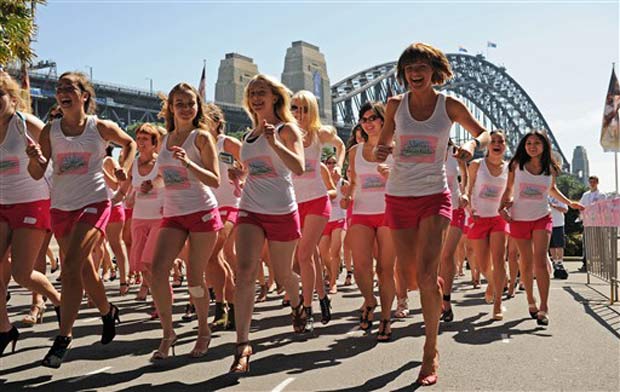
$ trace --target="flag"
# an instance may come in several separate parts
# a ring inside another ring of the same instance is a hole
[[[203,66],[203,68],[199,84],[198,90],[199,94],[203,101],[206,101],[206,62]]]
[[[464,47],[463,46],[459,46],[458,49],[459,53],[460,52],[468,53],[468,50]]]
[[[601,133],[600,142],[605,152],[620,152],[620,123],[618,111],[620,107],[620,86],[614,70],[613,67],[605,102]]]
[[[487,43],[487,47],[490,48],[497,48],[497,44],[493,42],[489,41]]]
[[[30,81],[28,71],[28,62],[22,62],[21,71],[21,96],[23,101],[25,102],[26,106],[30,107],[31,105],[30,85]]]

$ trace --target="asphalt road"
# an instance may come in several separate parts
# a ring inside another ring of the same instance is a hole
[[[271,293],[267,302],[256,305],[251,336],[255,355],[251,356],[251,375],[238,379],[226,375],[233,358],[235,335],[233,331],[215,332],[208,354],[199,360],[188,357],[196,335],[196,324],[179,322],[188,295],[185,287],[175,290],[175,309],[176,331],[180,338],[175,357],[155,366],[148,362],[151,352],[157,348],[161,334],[159,322],[148,319],[149,305],[133,301],[137,287],[126,297],[118,297],[118,281],[106,284],[110,297],[121,309],[121,323],[115,341],[104,347],[99,342],[101,322],[96,310],[83,304],[74,331],[74,343],[63,366],[56,371],[39,365],[58,330],[52,306],[48,306],[44,322],[31,328],[22,327],[20,320],[29,307],[30,294],[13,284],[9,287],[13,297],[9,304],[10,319],[20,328],[21,336],[14,355],[8,349],[0,360],[0,390],[91,391],[141,391],[155,388],[159,391],[212,390],[239,391],[325,391],[414,390],[420,364],[424,330],[417,291],[409,294],[412,316],[393,323],[393,340],[388,343],[377,343],[374,334],[366,335],[358,328],[358,310],[363,300],[354,286],[342,288],[333,298],[334,321],[324,326],[317,322],[314,335],[293,335],[288,309],[280,307],[281,296]],[[567,263],[571,275],[567,281],[552,281],[550,323],[548,327],[540,327],[529,317],[524,292],[504,303],[506,308],[504,321],[491,321],[492,305],[485,304],[483,289],[474,290],[465,278],[458,278],[453,296],[455,321],[441,326],[439,383],[427,390],[448,391],[595,391],[620,391],[620,305],[610,306],[601,293],[608,293],[608,287],[594,279],[591,285],[586,285],[585,274],[575,272],[581,263]],[[319,312],[318,302],[315,302],[315,313]]]

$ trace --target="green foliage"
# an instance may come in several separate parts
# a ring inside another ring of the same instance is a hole
[[[34,6],[38,4],[42,5],[47,2],[44,0],[33,0],[29,2],[21,0],[0,0],[0,64],[6,64],[17,61],[30,63],[36,55],[32,50],[30,45],[33,38],[36,33],[36,25],[34,22],[34,10],[30,8],[30,5]]]
[[[247,130],[237,130],[239,131],[230,132],[226,132],[226,135],[237,139],[241,141],[244,134],[247,133]]]
[[[582,240],[583,226],[581,221],[577,222],[576,221],[579,216],[578,210],[569,209],[565,216],[565,225],[566,239],[565,254],[569,256],[582,255]],[[579,200],[583,194],[588,188],[575,177],[568,174],[564,174],[556,178],[556,183],[560,191],[571,200]]]

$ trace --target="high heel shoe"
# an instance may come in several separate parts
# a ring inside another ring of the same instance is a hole
[[[300,294],[298,307],[291,307],[292,311],[291,314],[293,327],[295,333],[302,333],[305,331],[308,320],[307,319],[307,315],[304,309],[303,302],[303,298]]]
[[[202,349],[198,350],[195,346],[190,353],[190,357],[195,358],[200,358],[206,355],[207,354],[211,339],[211,334],[207,335],[199,336],[198,337],[196,341],[196,345],[198,345],[198,342],[205,341],[206,341],[206,346]]]
[[[548,326],[549,322],[549,318],[547,312],[542,311],[538,311],[537,314],[536,318],[537,322],[538,325],[547,326]]]
[[[22,322],[24,324],[30,326],[34,325],[38,323],[42,323],[44,313],[45,309],[45,305],[33,304],[30,308],[29,314],[23,317]]]
[[[111,342],[114,338],[116,334],[116,322],[120,323],[119,310],[116,306],[111,304],[108,314],[102,316],[103,326],[101,339],[101,343],[105,345]]]
[[[374,320],[374,311],[377,306],[377,302],[372,306],[365,306],[365,307],[361,314],[359,324],[361,329],[367,332],[369,332],[372,328],[372,324]],[[370,319],[371,316],[373,316],[373,319]]]
[[[44,358],[42,362],[42,366],[56,369],[60,367],[63,361],[72,342],[72,338],[68,336],[57,336],[54,341],[54,343]]]
[[[170,356],[168,352],[171,348],[172,352],[172,356],[176,357],[175,348],[177,341],[177,336],[175,335],[170,338],[163,338],[161,342],[168,344],[168,346],[165,351],[159,349],[154,352],[149,360],[152,363],[166,359]],[[161,348],[161,343],[160,345]]]
[[[6,332],[0,333],[0,357],[3,356],[5,350],[8,344],[12,342],[12,352],[14,354],[17,341],[19,338],[19,332],[14,325],[10,330]]]
[[[249,342],[244,342],[236,344],[236,351],[233,364],[232,365],[229,372],[235,374],[241,374],[248,373],[250,369],[250,358],[253,353],[252,347],[249,344]]]
[[[438,380],[439,357],[439,353],[437,352],[433,360],[433,370],[429,373],[423,373],[421,369],[418,377],[416,383],[422,386],[429,386],[435,384]]]
[[[391,320],[387,319],[384,319],[380,321],[377,335],[377,342],[387,342],[391,341],[392,332],[391,327]],[[390,328],[389,332],[387,332],[388,327],[389,328]]]
[[[529,304],[528,305],[528,310],[530,315],[532,319],[537,319],[538,311],[538,309],[535,303],[531,303]]]
[[[50,271],[52,275],[54,273],[59,269],[60,265],[58,258],[57,256],[55,259],[55,265],[53,268],[51,265]]]

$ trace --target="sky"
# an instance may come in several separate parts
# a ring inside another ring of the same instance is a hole
[[[487,40],[496,43],[498,48],[489,49],[488,60],[504,67],[533,100],[547,121],[563,152],[571,160],[575,145],[583,145],[587,150],[591,173],[600,176],[600,189],[607,191],[615,190],[614,155],[603,151],[599,144],[603,107],[613,63],[619,64],[620,7],[618,1],[454,1],[294,1],[183,1],[135,0],[125,1],[49,0],[47,5],[37,8],[38,35],[34,47],[39,59],[56,61],[59,73],[76,69],[88,73],[92,67],[93,78],[98,81],[148,89],[152,78],[154,90],[167,92],[175,84],[183,80],[198,85],[204,59],[207,61],[207,98],[213,100],[219,62],[227,53],[236,52],[253,58],[260,72],[280,77],[283,70],[286,51],[293,41],[302,40],[317,45],[325,56],[331,85],[363,69],[397,59],[407,45],[413,42],[427,42],[449,53],[456,53],[460,45],[470,52],[487,54]]]

